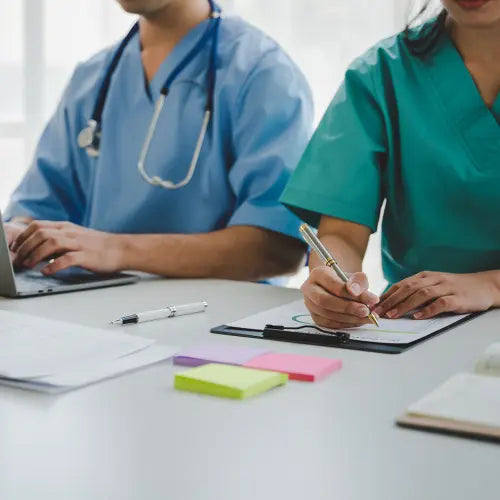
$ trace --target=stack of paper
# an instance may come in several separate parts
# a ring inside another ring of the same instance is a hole
[[[154,345],[154,341],[116,331],[102,330],[0,310],[0,383],[31,389],[50,392],[57,392],[85,385],[169,358],[177,351],[175,347]]]

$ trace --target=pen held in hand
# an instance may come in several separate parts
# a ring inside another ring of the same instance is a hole
[[[321,259],[325,265],[333,269],[341,280],[345,283],[347,283],[349,279],[348,277],[328,250],[322,243],[310,227],[305,223],[300,226],[300,231],[305,241],[311,248]],[[379,328],[379,324],[377,318],[370,309],[368,317],[371,322]]]

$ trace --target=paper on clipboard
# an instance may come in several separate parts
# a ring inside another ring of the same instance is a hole
[[[397,319],[379,319],[380,329],[373,325],[366,325],[362,327],[345,330],[336,330],[348,332],[353,340],[367,342],[389,344],[409,344],[430,335],[459,321],[468,315],[451,315],[438,317],[426,320],[416,320],[407,318]],[[266,324],[282,325],[286,327],[295,327],[303,325],[315,325],[302,299],[231,323],[227,326],[236,328],[256,330],[263,330]],[[311,332],[316,332],[311,327]]]

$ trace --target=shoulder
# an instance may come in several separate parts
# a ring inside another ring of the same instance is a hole
[[[270,69],[277,73],[285,68],[302,77],[302,73],[296,64],[280,45],[272,38],[256,27],[237,16],[230,16],[223,19],[221,26],[221,36],[219,52],[223,62],[242,75],[248,75],[250,72],[265,68]]]
[[[370,48],[363,54],[354,60],[349,66],[346,72],[346,77],[375,78],[388,70],[393,71],[405,67],[414,56],[409,51],[401,33],[382,40]]]
[[[88,97],[95,98],[105,73],[116,47],[113,45],[100,51],[88,59],[77,64],[69,82],[68,89],[71,93],[72,99],[82,99]]]
[[[221,26],[221,34],[219,46],[219,57],[232,86],[238,89],[239,98],[258,80],[270,93],[275,93],[276,89],[293,89],[294,95],[308,101],[312,101],[310,88],[304,75],[297,65],[279,44],[268,35],[249,23],[236,16],[231,16],[223,19]]]

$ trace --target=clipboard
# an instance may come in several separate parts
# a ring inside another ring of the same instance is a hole
[[[296,335],[296,331],[292,330],[288,330],[284,327],[282,336],[277,334],[269,336],[264,336],[264,330],[250,329],[235,327],[227,325],[222,325],[214,327],[210,331],[215,334],[229,335],[242,337],[298,343],[323,346],[388,354],[399,354],[427,340],[443,333],[476,317],[482,313],[474,313],[463,318],[420,339],[404,344],[387,344],[375,342],[369,342],[350,339],[345,341],[341,341],[333,335],[320,332],[314,333],[309,333],[306,337]]]

